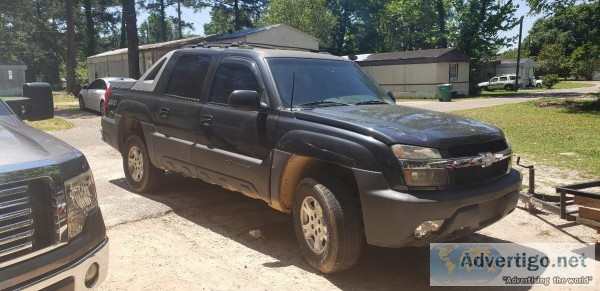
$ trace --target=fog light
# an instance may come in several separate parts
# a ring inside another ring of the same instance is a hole
[[[99,275],[99,266],[97,263],[93,263],[88,269],[85,276],[85,286],[88,288],[92,288],[96,283],[98,279]]]
[[[424,238],[429,235],[429,234],[438,230],[442,225],[444,221],[445,220],[434,220],[430,221],[426,221],[424,222],[416,228],[413,235],[415,239],[420,239]]]

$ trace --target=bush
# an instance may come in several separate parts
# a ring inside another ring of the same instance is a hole
[[[556,74],[547,74],[549,75],[542,76],[542,85],[549,89],[551,88],[559,82],[559,76]]]

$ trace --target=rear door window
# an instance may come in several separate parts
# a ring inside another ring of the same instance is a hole
[[[205,79],[212,60],[212,57],[205,55],[187,55],[181,57],[177,62],[170,77],[167,89],[165,94],[199,100]]]
[[[236,90],[252,90],[260,93],[260,87],[252,68],[248,64],[237,62],[224,62],[220,64],[214,78],[209,102],[224,104],[228,104],[229,95]]]

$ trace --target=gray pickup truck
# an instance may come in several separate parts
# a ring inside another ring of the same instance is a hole
[[[102,215],[98,205],[93,175],[83,154],[65,143],[22,122],[19,117],[38,120],[53,116],[46,107],[35,108],[41,104],[52,104],[51,88],[46,84],[34,84],[36,92],[45,96],[35,96],[36,100],[32,102],[33,97],[8,100],[10,107],[0,99],[0,290],[83,290],[96,287],[106,276],[108,261],[108,241]]]
[[[138,192],[152,191],[159,187],[167,170],[203,180],[266,202],[274,209],[292,214],[299,246],[308,263],[321,272],[330,273],[350,268],[358,259],[364,241],[372,245],[387,247],[423,246],[468,235],[497,221],[515,209],[521,182],[520,173],[511,168],[512,151],[502,132],[489,124],[459,116],[400,106],[356,64],[348,60],[325,54],[279,50],[266,50],[249,47],[180,49],[167,54],[143,75],[131,89],[113,88],[107,96],[105,115],[102,119],[102,139],[122,153],[125,176],[131,189]]]

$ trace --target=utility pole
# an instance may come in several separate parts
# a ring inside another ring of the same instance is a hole
[[[521,44],[522,32],[523,20],[524,16],[521,16],[520,20],[519,29],[518,46],[517,53],[517,57],[515,85],[514,92],[518,91],[519,81],[519,73],[521,54]]]

